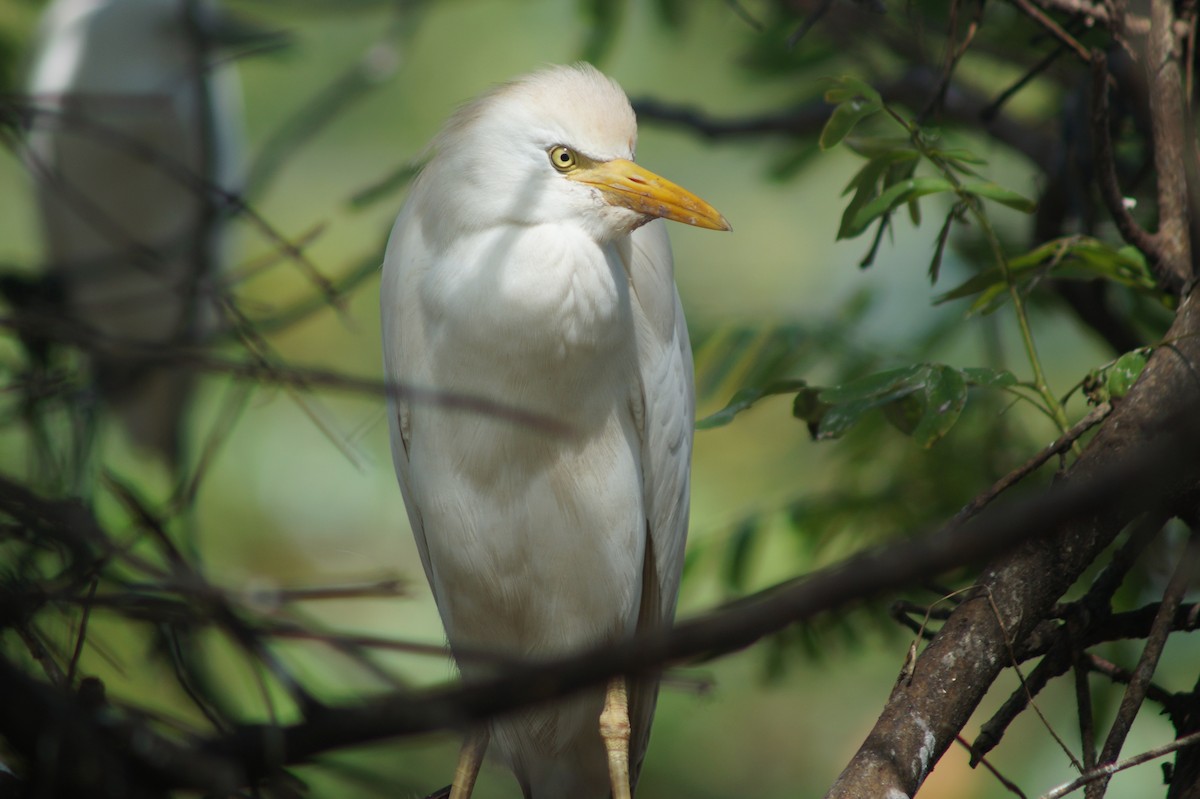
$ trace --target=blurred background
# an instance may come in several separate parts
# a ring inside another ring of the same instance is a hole
[[[252,209],[345,293],[340,312],[323,301],[312,276],[244,214],[228,222],[226,282],[263,340],[257,352],[277,366],[380,379],[377,263],[422,149],[458,105],[496,83],[546,64],[592,59],[636,100],[693,107],[718,117],[758,116],[818,102],[830,76],[865,71],[859,54],[842,49],[817,26],[789,50],[801,4],[754,2],[498,0],[241,0],[221,6],[280,36],[236,53],[246,139],[238,157]],[[946,203],[927,202],[924,227],[896,216],[871,268],[859,268],[871,237],[836,242],[845,186],[861,163],[847,150],[819,151],[812,136],[710,137],[642,115],[638,161],[708,199],[734,224],[731,236],[672,226],[676,274],[694,340],[703,417],[764,375],[786,373],[824,386],[889,366],[926,361],[1011,368],[1023,377],[1015,326],[1006,312],[964,321],[964,303],[933,304],[934,296],[972,275],[973,240],[951,241],[936,289],[925,275]],[[184,484],[203,465],[189,510],[172,517],[171,532],[193,546],[208,579],[255,613],[332,632],[440,647],[441,629],[412,544],[390,460],[382,400],[378,392],[289,388],[230,377],[215,369],[200,379],[185,431]],[[681,616],[835,561],[867,544],[933,526],[1056,434],[1047,419],[1004,398],[973,394],[962,421],[929,450],[871,418],[837,441],[814,441],[785,396],[763,401],[728,425],[697,433],[690,546]],[[820,796],[868,732],[903,663],[912,635],[888,618],[886,598],[721,659],[674,672],[664,688],[639,793],[640,797]],[[339,753],[295,771],[316,797],[421,796],[450,781],[458,740],[447,733]],[[203,718],[181,690],[152,627],[96,611],[78,671],[102,678],[111,697],[168,718],[203,725]],[[389,680],[424,686],[453,677],[447,658],[380,647],[370,655],[388,680],[323,642],[278,638],[271,650],[315,697],[335,702],[386,689]],[[17,146],[0,150],[0,266],[6,274],[37,275],[49,261],[40,234],[34,179]],[[233,715],[242,719],[297,718],[290,696],[217,629],[192,640]],[[1033,312],[1039,346],[1054,388],[1063,394],[1112,353],[1057,306],[1042,303]],[[1039,720],[1026,713],[990,760],[1033,796],[1074,775]],[[176,474],[130,444],[115,425],[100,423],[91,454],[152,508],[175,507]],[[20,91],[29,73],[42,1],[6,0],[0,7],[3,90]],[[921,796],[966,799],[1014,795],[955,748],[942,759]],[[1039,190],[1027,161],[989,140],[948,130],[945,135],[987,159],[985,174],[1030,197]],[[20,421],[19,403],[12,397],[0,438],[0,471],[29,475],[43,445]],[[1108,796],[1138,798],[1162,789],[1156,767],[1119,774]],[[1015,252],[1028,243],[1028,223],[1018,212],[998,209],[994,221]],[[116,529],[133,531],[128,505],[98,489],[94,507]],[[17,339],[0,339],[0,371],[15,385],[28,360]],[[1063,100],[1053,87],[1036,86],[1013,102],[1034,118]],[[1169,724],[1143,711],[1127,752],[1170,736]],[[476,788],[479,799],[520,796],[504,770],[491,767]],[[296,599],[288,591],[325,586],[377,586],[334,598]],[[69,650],[75,625],[66,615],[44,627],[46,639]],[[1070,685],[1052,685],[1039,700],[1050,716],[1071,703]],[[965,68],[985,85],[1001,89],[1013,75],[977,63]],[[984,719],[1018,683],[1009,672],[978,715]],[[899,8],[874,20],[898,36],[911,32]],[[232,339],[216,349],[224,358],[244,355],[247,342]]]

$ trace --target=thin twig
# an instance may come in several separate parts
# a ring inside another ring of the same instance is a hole
[[[1126,242],[1140,250],[1145,256],[1160,285],[1166,290],[1178,294],[1183,284],[1182,277],[1164,266],[1160,244],[1156,236],[1145,230],[1131,214],[1119,185],[1108,110],[1108,73],[1106,56],[1098,51],[1092,58],[1092,98],[1091,125],[1098,186],[1106,206],[1118,230]]]
[[[1091,59],[1091,52],[1065,30],[1052,18],[1030,0],[1011,0],[1018,9],[1036,22],[1048,32],[1057,40],[1072,51],[1085,63],[1089,63]]]
[[[1085,771],[1096,767],[1097,758],[1094,717],[1090,687],[1088,679],[1090,670],[1084,654],[1076,648],[1073,659],[1073,669],[1077,711],[1079,724],[1082,755]]]
[[[1196,732],[1136,755],[1118,763],[1108,763],[1087,771],[1071,782],[1061,785],[1042,795],[1039,799],[1059,799],[1096,780],[1109,778],[1114,774],[1168,754],[1183,748],[1200,744],[1200,732]]]
[[[86,640],[88,624],[92,607],[91,602],[95,595],[99,582],[99,578],[93,578],[82,608],[81,617],[75,645],[68,667],[65,683],[68,688],[73,687],[78,666]]]
[[[1145,698],[1152,678],[1171,631],[1174,616],[1200,563],[1200,535],[1193,535],[1185,549],[1164,593],[1163,600],[1156,614],[1145,646],[1133,673],[1100,755],[1101,762],[1115,761],[1132,726],[1134,720]],[[1085,791],[1089,797],[1101,798],[1108,781],[1107,776],[1100,775]]]
[[[991,591],[987,590],[985,594],[994,614],[995,621],[1000,627],[1004,643],[1008,653],[1011,665],[1028,697],[1028,704],[1034,711],[1046,729],[1077,770],[1084,771],[1083,767],[1069,747],[1053,727],[1036,702],[1023,673],[1020,668],[1018,659],[1013,648],[1012,639],[1004,622]],[[973,764],[983,755],[973,756]]]
[[[1085,666],[1089,670],[1107,678],[1113,682],[1121,684],[1128,684],[1133,676],[1131,672],[1094,653],[1087,653],[1085,660]],[[1175,694],[1156,684],[1150,682],[1146,688],[1146,698],[1158,704],[1169,712],[1177,708],[1180,704]]]
[[[1048,446],[1036,454],[1019,467],[1003,477],[985,491],[974,498],[952,518],[951,524],[961,524],[979,513],[1001,494],[1042,466],[1054,456],[1067,451],[1083,434],[1106,418],[1112,409],[1111,403],[1106,402],[1094,407],[1091,411]]]
[[[1002,785],[1006,789],[1022,799],[1027,799],[1026,795],[1014,782],[1007,778],[985,757],[980,757],[979,761]],[[961,735],[956,735],[956,741],[969,752],[971,751],[971,745]]]

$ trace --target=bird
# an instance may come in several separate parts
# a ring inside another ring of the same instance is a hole
[[[491,674],[482,653],[531,663],[564,656],[671,625],[677,600],[689,513],[690,471],[695,405],[692,357],[664,219],[713,230],[731,230],[724,216],[702,199],[635,163],[637,119],[621,86],[589,64],[548,67],[498,86],[458,109],[437,136],[392,228],[382,266],[380,313],[393,460],[407,514],[448,641],[464,680]],[[513,771],[527,799],[627,799],[636,785],[657,697],[657,680],[616,678],[603,688],[503,716],[466,733],[451,789],[453,799],[469,797],[488,747]],[[479,402],[521,413],[486,412]]]
[[[243,123],[241,90],[232,63],[218,63],[215,51],[235,28],[210,0],[54,0],[43,14],[26,87],[34,107],[26,149],[44,243],[47,277],[61,296],[64,316],[83,327],[90,383],[138,450],[156,456],[175,471],[183,459],[183,420],[195,380],[185,369],[163,370],[163,357],[146,357],[144,348],[184,346],[198,342],[217,320],[212,280],[230,258],[226,215],[209,186],[235,193],[240,184]]]

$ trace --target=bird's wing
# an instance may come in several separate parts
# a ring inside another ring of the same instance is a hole
[[[687,329],[673,275],[672,259],[664,223],[656,220],[634,233],[630,271],[634,300],[640,383],[640,413],[638,417],[644,478],[644,499],[649,541],[652,546],[657,607],[648,609],[646,622],[666,623],[673,617],[681,574],[688,519],[690,490],[689,481],[695,407],[693,365]]]
[[[640,433],[647,537],[639,631],[664,628],[673,618],[682,570],[689,511],[691,455],[695,405],[692,357],[686,324],[673,276],[672,258],[664,223],[657,220],[639,229],[633,236],[629,273],[632,287],[641,395],[633,398]],[[638,682],[631,686],[630,718],[633,728],[631,755],[635,773],[644,754],[657,695],[657,680]]]
[[[420,310],[411,288],[414,281],[405,274],[428,257],[428,249],[410,206],[406,206],[397,219],[388,242],[384,260],[380,293],[384,367],[385,377],[390,389],[387,398],[388,418],[394,467],[422,565],[436,602],[436,587],[421,515],[412,497],[411,468],[409,450],[409,424],[411,409],[408,399],[398,389],[406,383],[413,384],[415,380],[411,366],[405,359],[422,346]]]

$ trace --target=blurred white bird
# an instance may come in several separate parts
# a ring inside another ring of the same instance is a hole
[[[210,280],[227,256],[224,211],[200,184],[178,178],[181,172],[232,191],[237,188],[242,136],[241,93],[231,65],[214,66],[214,48],[224,34],[224,21],[210,0],[55,0],[45,12],[27,89],[41,111],[33,116],[28,156],[37,192],[49,268],[61,287],[68,316],[88,326],[117,351],[92,357],[92,379],[103,401],[113,409],[135,444],[160,456],[174,469],[180,465],[183,415],[193,381],[188,369],[164,370],[143,358],[119,355],[119,342],[164,346],[193,344],[214,321]]]
[[[414,185],[390,236],[381,290],[385,368],[390,381],[487,400],[554,420],[569,429],[568,435],[474,410],[397,400],[389,408],[394,463],[420,554],[449,639],[467,679],[487,672],[485,664],[460,656],[469,649],[530,661],[563,655],[669,625],[675,609],[687,525],[694,405],[691,353],[665,229],[655,216],[718,230],[731,229],[723,216],[699,198],[633,163],[637,121],[620,86],[588,65],[548,68],[497,88],[461,109],[434,141],[432,158]],[[531,799],[593,799],[629,796],[643,758],[657,693],[657,681],[616,679],[605,690],[517,712],[467,736],[450,796],[468,797],[485,747],[493,740]]]

